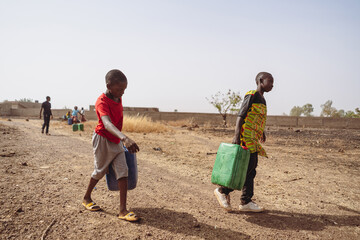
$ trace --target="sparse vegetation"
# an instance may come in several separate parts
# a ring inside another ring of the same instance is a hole
[[[330,100],[327,101],[321,105],[322,111],[320,116],[325,117],[341,117],[356,118],[360,118],[360,109],[358,108],[355,109],[355,112],[350,110],[350,111],[345,112],[343,109],[338,110],[334,107],[332,105],[333,102]]]
[[[188,119],[184,119],[173,121],[169,121],[163,122],[167,125],[175,127],[190,126],[194,125],[195,124],[197,123],[194,120],[194,118],[186,118]]]
[[[146,133],[155,132],[157,133],[166,132],[170,130],[171,129],[164,124],[159,122],[155,122],[150,119],[149,117],[145,116],[124,116],[123,131],[126,132]],[[84,126],[85,130],[89,130],[93,131],[97,125],[97,121],[88,121],[84,123]]]
[[[314,110],[313,105],[308,103],[301,107],[297,106],[295,106],[291,109],[290,114],[290,116],[299,116],[303,115],[307,117],[313,116],[311,114]]]
[[[239,111],[240,105],[242,99],[239,92],[235,92],[229,89],[227,93],[223,93],[219,92],[214,95],[211,96],[211,99],[206,98],[210,104],[214,106],[222,117],[223,119],[223,123],[226,128],[227,124],[227,116],[228,112],[234,112]]]
[[[33,99],[27,98],[22,98],[18,100],[16,98],[15,101],[20,102],[34,102]]]

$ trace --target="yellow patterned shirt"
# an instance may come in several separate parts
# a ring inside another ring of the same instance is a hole
[[[239,112],[239,116],[243,118],[244,122],[241,128],[241,140],[242,144],[249,148],[250,152],[253,153],[258,152],[260,156],[268,157],[265,151],[260,144],[260,140],[263,135],[264,127],[265,129],[267,111],[266,102],[264,98],[260,93],[255,90],[250,90],[252,91],[247,92],[244,98],[241,108]]]

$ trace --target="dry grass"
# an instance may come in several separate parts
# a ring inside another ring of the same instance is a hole
[[[156,133],[160,133],[169,131],[172,129],[162,123],[152,121],[149,117],[145,116],[124,116],[123,131],[126,132],[147,133],[155,132]],[[95,128],[98,122],[98,121],[91,120],[83,123],[85,132],[90,132],[94,131]],[[68,125],[67,124],[67,122],[59,122],[54,124],[54,126]],[[71,129],[70,126],[69,129]]]
[[[187,118],[189,119],[184,119],[173,121],[166,121],[166,124],[170,126],[176,127],[187,126],[191,126],[196,124],[195,120],[193,119],[195,118]]]
[[[124,119],[123,130],[126,132],[148,133],[153,132],[154,132],[158,133],[170,131],[170,128],[164,124],[159,122],[156,122],[152,121],[149,117],[145,116],[125,116]]]

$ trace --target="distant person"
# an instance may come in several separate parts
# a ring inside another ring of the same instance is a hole
[[[67,120],[71,117],[71,112],[69,111],[64,115],[63,115],[62,119],[66,121]]]
[[[66,119],[67,119],[71,118],[71,112],[69,110],[66,114]]]
[[[85,111],[83,107],[82,107],[80,111],[81,118],[81,122],[85,122],[86,120],[85,115]]]
[[[46,101],[42,103],[40,111],[40,120],[43,111],[44,121],[41,133],[44,133],[44,130],[46,126],[46,135],[50,135],[49,132],[50,117],[52,119],[53,117],[51,109],[51,105],[50,101],[51,99],[48,95],[46,98]]]
[[[73,123],[77,123],[81,121],[78,120],[78,114],[82,115],[81,114],[80,111],[79,111],[77,106],[75,106],[73,110],[71,116],[72,114]]]
[[[258,162],[258,155],[267,157],[266,153],[258,141],[265,142],[266,138],[264,130],[266,119],[266,114],[267,110],[266,103],[263,93],[272,91],[274,80],[272,74],[265,72],[260,72],[256,77],[257,90],[252,90],[246,93],[245,97],[238,115],[236,123],[235,135],[232,142],[234,144],[245,146],[250,150],[250,158],[245,183],[242,190],[241,203],[238,210],[246,212],[261,212],[265,209],[257,205],[252,199],[254,192],[254,179],[256,175],[256,169]],[[230,199],[229,193],[234,190],[221,186],[215,189],[214,193],[221,207],[222,207],[229,211],[231,210]]]
[[[87,210],[94,211],[102,210],[91,198],[91,194],[98,181],[106,174],[110,163],[115,173],[120,191],[120,211],[118,217],[120,219],[133,222],[140,219],[135,213],[128,211],[126,207],[127,193],[128,169],[125,156],[124,144],[131,154],[140,150],[136,143],[121,132],[123,124],[123,114],[122,97],[127,86],[127,77],[119,70],[111,70],[105,75],[107,91],[99,96],[95,104],[95,108],[98,119],[98,124],[95,129],[92,140],[95,163],[94,170],[91,176],[89,184],[82,203]]]

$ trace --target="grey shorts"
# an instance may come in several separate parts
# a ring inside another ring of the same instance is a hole
[[[114,143],[99,135],[94,132],[92,139],[94,156],[94,170],[91,177],[97,180],[99,180],[108,172],[108,168],[110,163],[116,175],[116,180],[128,176],[128,168],[126,163],[125,152],[122,142],[118,144]]]

